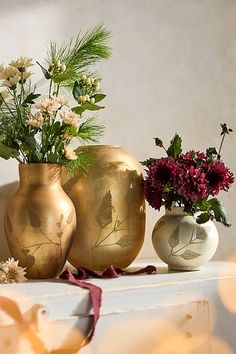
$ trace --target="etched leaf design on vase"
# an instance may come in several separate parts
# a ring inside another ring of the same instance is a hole
[[[12,233],[13,231],[12,223],[11,222],[8,214],[6,214],[6,226],[8,230],[9,233]]]
[[[56,234],[59,239],[62,238],[63,234],[63,231],[61,231]]]
[[[60,216],[60,220],[55,224],[59,227],[57,228],[61,228],[63,219],[64,217],[62,213]]]
[[[29,269],[35,264],[35,257],[32,255],[27,255],[26,258],[26,260],[24,261],[28,270]]]
[[[97,214],[96,219],[97,222],[101,229],[103,229],[112,222],[112,196],[110,190],[106,192],[104,196],[100,207]]]
[[[203,241],[207,238],[207,233],[205,229],[201,227],[198,227],[197,230],[196,235],[196,239],[200,240],[204,240]]]
[[[190,260],[198,257],[202,255],[201,254],[190,250],[188,248],[185,252],[184,250],[184,253],[183,253],[179,256],[186,260]]]
[[[21,249],[22,253],[26,255],[27,256],[30,251],[29,249],[25,248],[26,249]]]
[[[154,230],[157,231],[163,226],[167,223],[166,222],[164,219],[160,219],[156,225],[155,226]]]
[[[73,218],[73,209],[67,218],[67,221],[66,219],[67,224],[70,224],[72,222]]]
[[[179,243],[179,227],[177,227],[172,233],[168,241],[171,248],[175,248]]]
[[[128,246],[132,246],[134,244],[134,240],[133,239],[129,239],[131,238],[127,235],[123,235],[116,243],[118,245],[123,248],[127,247]]]
[[[29,209],[28,208],[28,212],[31,226],[35,228],[39,228],[41,226],[41,222],[40,219],[37,214],[33,211]]]

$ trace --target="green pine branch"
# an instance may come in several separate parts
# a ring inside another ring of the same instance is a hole
[[[107,43],[107,42],[111,36],[111,32],[102,25],[99,25],[87,31],[84,36],[78,35],[75,39],[71,39],[69,43],[64,43],[59,47],[56,42],[52,41],[50,44],[46,61],[48,67],[52,64],[56,64],[59,60],[61,64],[66,64],[66,68],[65,72],[57,74],[51,78],[57,82],[60,80],[63,86],[68,86],[72,81],[76,81],[80,75],[86,72],[87,73],[91,66],[104,59],[108,59],[111,54],[111,50]]]
[[[90,142],[97,143],[99,139],[103,134],[105,128],[103,124],[97,121],[97,117],[95,116],[88,118],[85,122],[81,124],[78,130],[77,137],[77,138],[83,142]]]
[[[71,175],[76,174],[74,173],[79,172],[84,175],[85,175],[89,169],[94,163],[95,156],[94,153],[88,151],[84,151],[77,154],[77,159],[67,162],[66,165],[68,169],[68,173]]]

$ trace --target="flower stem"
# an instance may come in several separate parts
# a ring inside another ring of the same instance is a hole
[[[222,137],[222,138],[219,149],[218,155],[220,156],[220,155],[222,148],[226,133],[224,133]]]
[[[49,90],[49,98],[51,98],[51,93],[53,81],[51,77],[50,81]]]

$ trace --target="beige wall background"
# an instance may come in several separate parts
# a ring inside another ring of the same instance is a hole
[[[151,156],[161,156],[162,152],[155,147],[153,138],[159,136],[167,144],[177,131],[182,137],[185,149],[204,149],[209,146],[219,146],[219,122],[227,122],[235,131],[226,141],[223,152],[224,160],[232,169],[236,173],[236,0],[66,0],[0,0],[0,62],[7,62],[21,55],[30,56],[38,60],[43,58],[50,39],[61,41],[66,40],[78,33],[80,29],[84,30],[102,22],[114,33],[109,45],[113,48],[113,55],[109,62],[102,63],[97,68],[103,79],[103,90],[107,93],[106,108],[100,115],[106,126],[106,131],[101,143],[121,145],[129,150],[139,161]],[[219,225],[220,243],[215,258],[219,259],[236,258],[236,185],[221,197],[232,221],[232,227],[227,229]],[[18,177],[16,161],[0,160],[0,260],[9,254],[2,230],[2,221],[3,211],[6,201],[15,188]],[[147,207],[147,219],[146,240],[139,257],[155,257],[151,242],[151,232],[155,222],[162,214]]]

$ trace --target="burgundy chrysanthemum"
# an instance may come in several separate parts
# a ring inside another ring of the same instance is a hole
[[[168,157],[164,158],[158,159],[151,163],[148,167],[147,173],[149,182],[154,188],[159,189],[166,185],[167,184],[171,183],[175,177],[177,173],[178,167],[178,165],[172,157]]]
[[[196,167],[198,163],[197,163],[195,159],[198,158],[196,159],[206,160],[207,158],[207,157],[206,153],[198,151],[190,150],[184,154],[180,154],[178,158],[178,162],[186,167],[187,166],[192,166]]]
[[[201,169],[190,166],[187,170],[182,172],[179,176],[179,186],[177,190],[179,194],[185,198],[187,200],[193,202],[197,200],[201,200],[205,198],[207,195],[207,184],[205,178],[205,176]]]
[[[188,166],[194,166],[195,164],[193,157],[193,151],[189,151],[184,154],[183,153],[179,155],[178,160],[178,161],[181,165]]]
[[[207,158],[207,154],[203,152],[198,151],[197,150],[196,155],[197,158],[206,160]]]
[[[161,190],[152,186],[149,179],[147,179],[144,184],[144,191],[145,197],[149,204],[155,209],[160,210],[160,209],[162,205],[162,194]]]
[[[220,190],[224,190],[227,191],[232,183],[234,182],[234,177],[232,172],[225,165],[222,161],[213,161],[209,166],[205,166],[207,167],[206,175],[206,179],[208,183],[208,193],[213,196],[217,195],[220,191]]]

